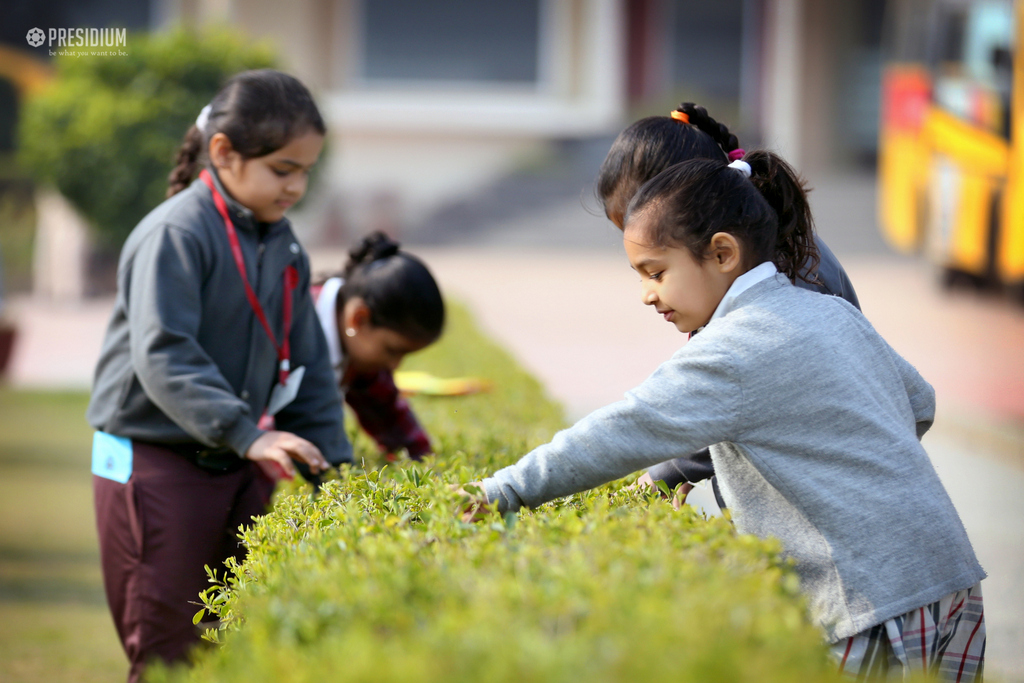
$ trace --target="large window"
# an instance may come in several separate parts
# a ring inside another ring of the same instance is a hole
[[[674,85],[682,85],[698,93],[735,101],[739,97],[741,58],[743,52],[742,39],[743,0],[722,0],[712,3],[701,0],[675,0],[670,7],[673,13],[671,29],[671,77]]]
[[[360,75],[365,82],[384,81],[468,81],[516,84],[532,84],[538,82],[541,0],[518,0],[502,2],[483,2],[479,0],[365,0],[362,5],[363,35]]]

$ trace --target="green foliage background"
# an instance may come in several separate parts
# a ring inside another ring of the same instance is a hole
[[[448,334],[440,344],[411,359],[408,367],[446,375],[483,374],[496,383],[493,393],[461,398],[415,400],[416,410],[435,438],[438,454],[431,463],[385,463],[362,435],[355,439],[363,466],[346,470],[315,497],[299,484],[280,492],[274,510],[243,535],[251,554],[234,576],[205,594],[206,610],[221,619],[220,630],[208,633],[219,644],[200,651],[194,668],[153,672],[154,681],[505,681],[819,681],[836,679],[818,631],[809,624],[791,567],[780,558],[778,544],[736,534],[725,519],[704,520],[689,508],[677,513],[659,496],[627,490],[622,481],[523,513],[467,525],[459,520],[460,500],[449,486],[479,479],[546,440],[562,425],[561,411],[513,361],[473,329],[465,312],[455,310]]]
[[[90,220],[103,241],[118,246],[141,218],[164,199],[173,158],[188,127],[229,76],[241,70],[274,66],[274,57],[270,49],[226,32],[196,33],[179,31],[156,34],[130,34],[127,41],[127,56],[55,57],[56,78],[43,94],[26,102],[19,125],[19,161],[36,181],[53,185]]]

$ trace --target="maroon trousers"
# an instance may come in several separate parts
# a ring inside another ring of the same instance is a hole
[[[190,648],[200,639],[192,618],[200,610],[198,594],[209,586],[204,564],[221,571],[225,560],[242,552],[237,529],[265,511],[274,486],[251,461],[234,472],[216,473],[199,467],[180,455],[151,444],[133,442],[133,472],[126,485],[94,475],[95,506],[106,597],[121,641],[130,661],[129,682],[138,681],[146,664],[154,658],[170,663],[184,660]]]

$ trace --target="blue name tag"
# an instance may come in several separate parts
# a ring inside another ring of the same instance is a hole
[[[132,445],[130,439],[119,437],[98,431],[94,433],[92,463],[92,474],[124,484],[128,482],[132,472]]]

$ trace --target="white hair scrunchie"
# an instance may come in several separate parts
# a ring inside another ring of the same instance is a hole
[[[196,119],[195,124],[196,128],[201,132],[205,134],[206,132],[206,127],[209,121],[209,117],[212,110],[211,104],[208,104],[203,107]]]
[[[749,163],[739,159],[729,163],[727,167],[737,170],[742,173],[745,177],[750,178],[752,174],[752,169]]]

